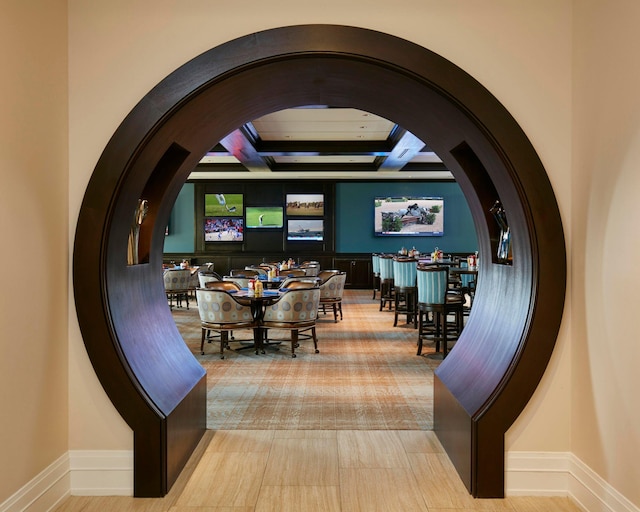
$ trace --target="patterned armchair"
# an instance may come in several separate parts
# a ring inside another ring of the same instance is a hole
[[[165,290],[169,303],[170,308],[173,308],[173,300],[175,297],[177,307],[181,307],[183,298],[186,302],[186,308],[189,309],[189,288],[191,280],[191,271],[188,269],[169,269],[164,272],[163,277]]]
[[[310,330],[314,345],[315,353],[319,353],[315,328],[320,299],[320,289],[316,288],[294,289],[286,292],[275,302],[266,308],[261,325],[264,329],[282,329],[289,330],[291,334],[291,352],[292,358],[296,358],[295,349],[299,343],[299,333]]]
[[[320,285],[320,305],[324,314],[326,314],[326,309],[324,308],[328,305],[332,306],[334,315],[334,320],[337,324],[339,311],[341,321],[343,317],[342,310],[342,300],[344,288],[346,280],[346,272],[341,272],[332,275]]]
[[[256,328],[257,324],[254,318],[251,307],[237,302],[231,294],[224,290],[219,290],[211,288],[196,290],[199,314],[201,322],[201,354],[204,355],[204,343],[211,330],[220,332],[220,357],[224,360],[224,348],[228,346],[229,332],[233,330],[245,328],[250,329]],[[230,285],[232,283],[224,283]]]

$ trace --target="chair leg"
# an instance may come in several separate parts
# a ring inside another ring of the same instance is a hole
[[[295,349],[296,346],[298,346],[298,331],[299,330],[295,329],[291,331],[291,356],[292,358],[296,358]]]
[[[337,303],[334,302],[333,304],[334,322],[335,323],[339,322],[338,321],[338,318]]]
[[[201,344],[200,349],[201,351],[201,355],[204,355],[204,343],[206,335],[207,329],[203,328],[201,330]]]
[[[418,311],[418,344],[417,355],[420,356],[422,352],[423,342],[422,338],[423,334],[423,326],[424,328],[423,316],[424,316],[422,311]]]
[[[224,349],[228,342],[228,332],[226,331],[221,331],[220,336],[220,358],[224,360]]]
[[[311,328],[312,336],[314,344],[315,353],[319,353],[316,331],[315,325]]]
[[[343,320],[342,307],[341,302],[340,302],[337,304],[340,315],[340,319]]]

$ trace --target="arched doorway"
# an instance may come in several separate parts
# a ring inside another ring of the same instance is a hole
[[[504,495],[504,434],[524,407],[538,384],[553,350],[562,315],[566,277],[564,236],[556,201],[545,171],[526,136],[502,105],[470,76],[438,55],[404,40],[369,30],[340,26],[310,25],[275,29],[247,36],[208,51],[178,69],[147,94],[121,124],[100,158],[87,189],[79,217],[74,248],[74,288],[80,326],[91,361],[110,399],[134,431],[134,488],[136,496],[162,496],[169,490],[205,429],[205,373],[184,345],[164,302],[162,283],[157,274],[161,265],[163,235],[173,202],[186,178],[204,153],[216,142],[243,123],[270,112],[299,105],[318,104],[359,108],[394,120],[428,143],[453,173],[469,203],[478,236],[483,279],[476,293],[475,313],[454,350],[435,373],[435,430],[471,494],[479,498]],[[513,264],[505,265],[495,256],[500,232],[488,210],[499,199],[507,212],[512,236]],[[127,265],[127,242],[132,216],[141,197],[149,202],[148,214],[140,230],[139,265]]]

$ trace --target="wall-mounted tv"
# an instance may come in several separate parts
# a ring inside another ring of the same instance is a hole
[[[209,217],[204,219],[204,238],[205,242],[242,242],[244,238],[244,227],[243,218],[221,217]]]
[[[444,236],[444,201],[442,197],[376,197],[374,201],[374,232],[376,236]]]
[[[246,207],[246,228],[283,228],[283,208],[280,206],[267,206],[250,207]]]
[[[205,217],[212,217],[216,216],[220,217],[224,216],[243,217],[243,194],[210,193],[206,193],[204,197],[205,202],[204,213]]]
[[[294,220],[288,219],[287,240],[294,241],[300,240],[313,241],[322,241],[324,238],[324,227],[323,220],[315,219],[311,220],[307,219]]]
[[[287,216],[318,216],[322,217],[324,214],[324,194],[286,194],[286,210]]]

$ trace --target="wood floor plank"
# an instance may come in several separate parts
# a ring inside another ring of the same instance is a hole
[[[263,486],[260,493],[254,512],[341,512],[340,497],[340,491],[338,486]]]
[[[341,468],[341,503],[343,511],[354,512],[428,512],[428,509],[420,493],[417,489],[414,476],[409,468]]]
[[[291,439],[274,439],[263,481],[263,485],[268,486],[335,486],[339,485],[338,476],[338,455],[336,439],[309,438],[300,439],[295,438]]]
[[[255,506],[260,486],[264,475],[268,457],[268,452],[257,453],[253,452],[244,453],[234,452],[206,452],[175,505],[184,506],[217,506],[238,507]]]
[[[409,461],[401,440],[394,431],[339,431],[338,436],[338,444],[340,464],[340,468],[409,468]]]

